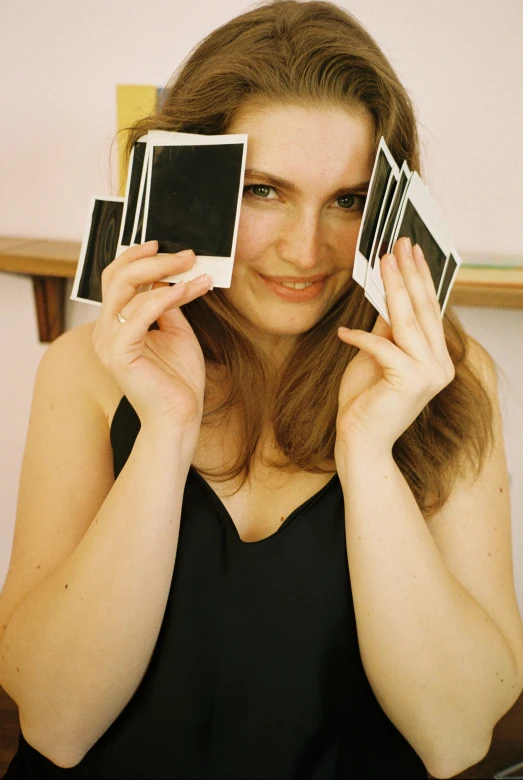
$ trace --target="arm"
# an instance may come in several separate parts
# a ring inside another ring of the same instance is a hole
[[[143,426],[126,466],[114,482],[108,422],[97,398],[96,385],[102,386],[104,370],[93,352],[90,328],[83,328],[62,337],[47,350],[38,372],[22,472],[16,528],[11,565],[0,602],[0,682],[19,706],[21,724],[26,740],[60,766],[74,766],[114,720],[134,693],[147,667],[160,628],[175,560],[183,491],[200,425],[176,428],[164,421],[162,427]]]
[[[19,705],[22,730],[29,743],[60,766],[73,766],[106,730],[133,695],[148,665],[161,625],[175,561],[182,500],[187,474],[199,436],[205,388],[205,364],[201,346],[179,307],[205,293],[213,281],[206,277],[173,287],[159,280],[189,269],[195,263],[192,250],[170,255],[157,255],[158,244],[154,241],[127,249],[105,268],[102,274],[103,302],[97,324],[64,335],[47,350],[38,373],[22,470],[13,552],[8,575],[0,601],[0,682]],[[128,461],[114,482],[108,420],[123,392],[141,419],[141,428]],[[124,310],[124,325],[116,315]]]
[[[406,482],[387,448],[381,451],[356,441],[337,444],[337,464],[345,498],[347,549],[362,660],[371,685],[383,709],[416,750],[434,777],[450,777],[482,759],[488,750],[494,725],[517,699],[523,687],[523,630],[514,591],[512,570],[509,490],[494,367],[484,350],[476,349],[473,354],[483,371],[496,411],[496,445],[477,482],[459,484],[441,511],[427,525]]]

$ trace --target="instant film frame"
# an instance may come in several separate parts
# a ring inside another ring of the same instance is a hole
[[[429,191],[417,173],[413,172],[410,176],[396,219],[396,225],[392,233],[389,245],[391,249],[400,237],[409,237],[413,244],[419,244],[423,251],[432,276],[436,293],[440,288],[446,263],[452,248],[452,236],[447,221],[433,199]],[[390,325],[390,317],[385,295],[378,286],[374,285],[369,299],[382,315]]]
[[[150,155],[151,149],[147,142],[149,136],[149,132],[138,141],[144,141],[146,145],[137,198],[134,216],[134,220],[131,237],[131,246],[143,243],[144,227],[145,201],[145,194],[150,173]],[[173,135],[173,131],[164,131],[159,130],[150,132],[154,132],[154,138],[158,140],[165,139],[167,144]],[[208,137],[195,134],[177,133],[177,137],[184,136],[188,138],[206,138]],[[121,248],[122,252],[126,248],[125,246]],[[120,247],[118,253],[120,255]]]
[[[437,296],[439,301],[442,315],[443,316],[450,294],[454,282],[457,274],[462,263],[462,260],[454,246],[453,247],[446,262]]]
[[[208,273],[215,287],[230,287],[234,260],[242,196],[246,156],[247,134],[208,136],[150,131],[148,135],[148,166],[146,182],[142,241],[156,239],[159,243],[159,252],[176,252],[190,247],[195,251],[196,261],[190,270],[164,279],[172,282],[187,281],[203,273]]]
[[[371,284],[373,266],[375,263],[377,249],[379,245],[378,243],[391,208],[395,193],[397,189],[399,177],[399,171],[393,169],[390,174],[374,233],[374,237],[372,241],[366,273],[365,282],[365,297],[369,300],[379,309],[380,298],[374,299]]]
[[[100,196],[91,196],[89,201],[88,216],[82,242],[79,260],[74,280],[70,299],[100,306],[102,301],[101,286],[101,274],[105,267],[115,259],[123,215],[124,205],[124,197]]]
[[[381,301],[384,299],[385,293],[380,265],[381,257],[392,250],[392,238],[405,193],[412,174],[406,161],[401,166],[399,177],[394,194],[391,206],[381,233],[376,243],[374,259],[371,273],[367,275],[366,284],[366,291],[368,290],[371,297]]]
[[[371,257],[371,252],[374,242],[380,216],[383,212],[383,204],[392,178],[397,179],[399,175],[399,169],[387,146],[383,136],[379,143],[371,178],[356,247],[352,276],[358,284],[364,288],[367,274],[368,263]]]
[[[140,204],[140,198],[143,186],[144,174],[146,166],[146,159],[145,161],[147,135],[140,138],[133,146],[129,160],[123,213],[121,229],[118,241],[117,254],[118,255],[133,244],[133,240],[135,233],[138,209]]]
[[[406,236],[410,238],[413,244],[419,244],[423,252],[433,280],[436,292],[439,290],[446,262],[452,248],[453,242],[451,231],[445,218],[433,199],[428,189],[422,181],[418,174],[414,172],[411,178],[401,207],[393,237],[393,244],[400,238]]]
[[[149,149],[147,145],[144,157],[144,162],[141,176],[136,208],[132,232],[131,243],[132,246],[142,242],[143,224],[144,216],[145,194],[146,183],[149,170]]]

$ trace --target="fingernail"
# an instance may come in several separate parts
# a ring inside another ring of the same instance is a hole
[[[192,256],[194,255],[194,251],[191,249],[186,249],[175,254],[179,258],[183,258],[187,257]]]
[[[422,250],[419,244],[415,244],[412,249],[413,255],[415,257],[416,257],[421,260],[424,259],[424,255]]]
[[[403,241],[405,250],[410,254],[412,254],[412,246],[411,241],[409,237],[404,237]]]
[[[144,243],[142,246],[148,248],[152,248],[153,246],[157,246],[158,243],[157,240],[151,240],[149,241]]]
[[[191,283],[196,284],[207,282],[209,279],[208,274],[203,274],[191,280]]]

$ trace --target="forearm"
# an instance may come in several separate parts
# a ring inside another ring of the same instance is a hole
[[[150,432],[141,429],[128,461],[86,533],[71,556],[23,600],[8,622],[1,644],[2,684],[19,705],[21,721],[25,733],[45,742],[92,743],[104,732],[133,694],[146,669],[160,629],[171,581],[177,546],[183,492],[196,441],[193,431]]]
[[[463,755],[463,745],[488,745],[491,728],[516,698],[518,690],[517,668],[511,651],[497,626],[481,607],[450,573],[442,559],[408,485],[389,452],[366,451],[364,447],[337,443],[336,461],[345,499],[347,551],[361,653],[366,672],[383,709],[420,754],[430,770],[432,755]]]

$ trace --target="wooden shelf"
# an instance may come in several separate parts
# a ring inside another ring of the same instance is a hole
[[[80,242],[33,239],[14,237],[0,237],[0,271],[30,275],[33,281],[40,340],[44,342],[51,341],[64,331],[65,281],[74,278],[81,246]],[[505,268],[472,267],[462,266],[451,293],[450,304],[460,306],[480,306],[496,308],[523,308],[523,267]]]
[[[74,278],[81,247],[81,242],[27,239],[12,237],[0,237],[0,271],[14,272],[29,275],[48,276],[64,278]]]
[[[461,266],[456,280],[451,292],[450,303],[457,306],[477,306],[497,308],[523,308],[523,266],[508,268],[501,268]]]
[[[64,331],[65,293],[67,279],[74,278],[81,247],[79,242],[27,239],[16,237],[0,237],[0,271],[24,274],[32,277],[40,342],[51,342]]]

